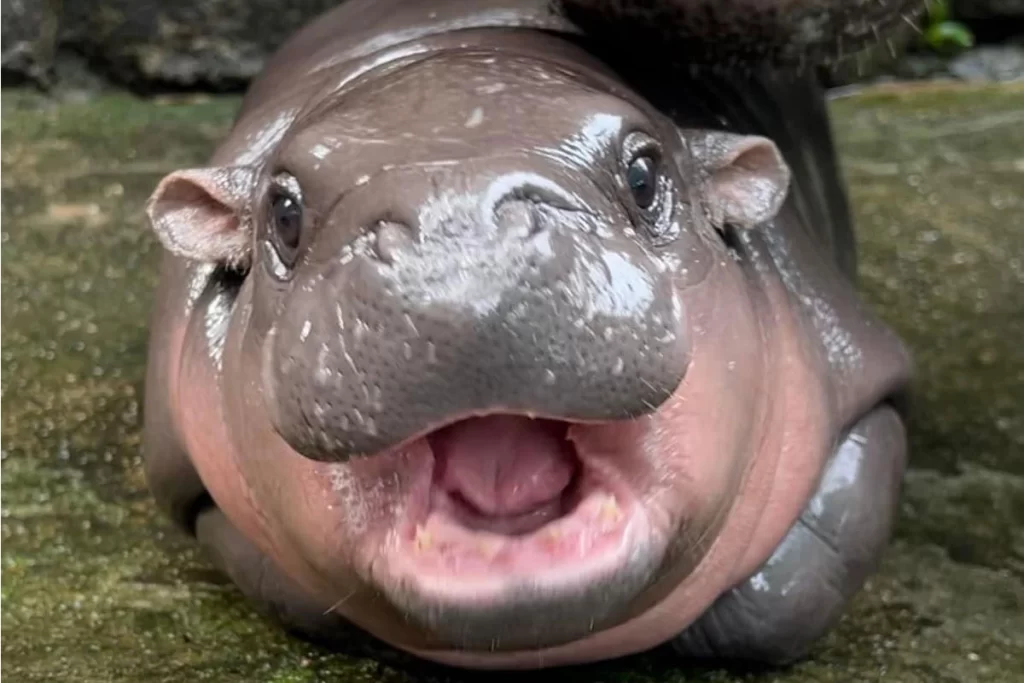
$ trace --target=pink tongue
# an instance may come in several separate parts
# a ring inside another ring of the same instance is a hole
[[[573,475],[576,459],[573,447],[565,438],[565,424],[516,416],[489,416],[460,421],[428,437],[438,465],[439,485],[446,491],[460,494],[463,499],[484,514],[495,516],[505,516],[521,514],[554,500],[566,489]]]

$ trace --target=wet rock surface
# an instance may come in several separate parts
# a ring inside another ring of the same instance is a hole
[[[922,51],[907,55],[898,61],[889,63],[880,69],[880,73],[870,79],[877,82],[936,80],[985,81],[1006,82],[1024,80],[1024,39],[993,45],[983,45],[971,50],[954,55],[943,55]]]
[[[143,224],[142,204],[160,176],[174,167],[203,161],[239,104],[236,97],[143,101],[117,95],[64,105],[8,89],[3,96],[2,275],[2,617],[9,634],[3,640],[2,674],[12,681],[384,681],[388,683],[517,680],[497,675],[455,672],[412,661],[354,633],[350,653],[329,653],[285,635],[252,611],[189,542],[157,515],[141,476],[139,435],[148,310],[159,248]],[[765,671],[686,667],[660,651],[592,667],[530,675],[536,681],[780,681],[1009,682],[1024,676],[1024,300],[1024,86],[952,83],[876,87],[832,103],[858,225],[865,297],[913,346],[919,369],[912,430],[912,463],[896,538],[882,568],[835,631],[805,661],[785,670]]]
[[[53,73],[52,67],[58,42],[59,22],[58,12],[54,11],[55,3],[48,0],[0,0],[0,14],[2,18],[2,29],[0,33],[2,52],[0,59],[6,86],[8,77],[14,81],[27,81],[43,84],[50,84]]]
[[[242,88],[259,71],[268,55],[298,28],[313,17],[338,4],[336,0],[3,0],[5,72],[48,83],[61,69],[63,61],[87,61],[90,69],[115,83],[141,89],[196,88],[221,90]],[[8,40],[31,45],[34,57],[31,63],[6,58]],[[73,74],[60,74],[71,88],[78,84]],[[56,35],[41,35],[40,26],[55,26]]]

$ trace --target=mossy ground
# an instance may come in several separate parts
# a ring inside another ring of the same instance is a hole
[[[454,672],[397,657],[374,643],[362,643],[349,655],[330,654],[288,637],[253,613],[184,538],[155,513],[141,476],[139,434],[148,308],[155,282],[156,243],[143,225],[142,204],[160,176],[172,168],[202,162],[239,105],[237,97],[144,101],[113,94],[82,103],[53,104],[29,93],[3,92],[2,207],[2,407],[3,673],[11,681],[383,681],[393,683],[519,678]],[[912,436],[914,470],[908,476],[901,523],[884,565],[838,627],[805,662],[781,671],[685,670],[663,652],[591,667],[529,675],[538,681],[895,681],[1024,681],[1024,191],[1024,86],[951,86],[877,87],[832,104],[860,234],[864,295],[913,347],[919,370]]]

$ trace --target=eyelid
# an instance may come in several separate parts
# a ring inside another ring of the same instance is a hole
[[[660,145],[655,137],[642,130],[634,130],[626,135],[621,146],[621,162],[624,168],[628,168],[635,159],[641,156],[649,156],[659,166],[662,162],[662,153]]]
[[[302,205],[303,202],[302,189],[297,180],[294,176],[284,170],[274,175],[272,182],[273,189],[282,190]]]

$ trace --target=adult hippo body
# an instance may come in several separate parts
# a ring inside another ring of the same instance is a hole
[[[685,655],[785,661],[803,654],[835,621],[877,563],[888,539],[905,459],[905,435],[896,400],[908,382],[909,362],[901,342],[860,304],[854,288],[852,236],[821,93],[810,76],[691,76],[585,34],[542,1],[431,2],[346,2],[290,39],[252,86],[230,133],[205,167],[175,171],[162,180],[147,207],[154,230],[167,248],[153,320],[145,416],[146,474],[159,505],[198,540],[250,598],[295,631],[328,640],[345,619],[403,650],[444,663],[478,668],[529,668],[607,659],[671,642]]]

